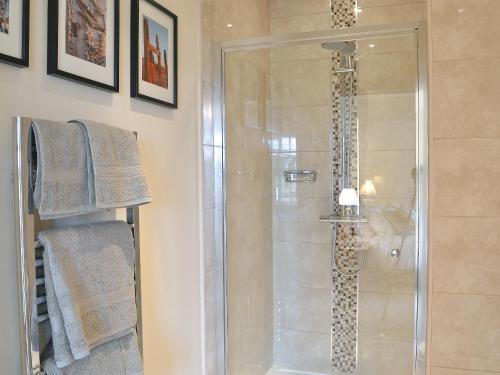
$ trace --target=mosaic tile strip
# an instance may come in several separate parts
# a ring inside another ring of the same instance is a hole
[[[350,27],[355,25],[357,16],[355,9],[357,8],[357,0],[331,0],[331,16],[332,22],[331,24],[334,29]]]
[[[331,326],[332,342],[332,370],[345,373],[355,373],[357,368],[358,300],[358,278],[345,276],[339,273],[333,267],[332,272],[333,286],[332,291],[332,322]],[[343,185],[342,176],[342,153],[343,121],[349,121],[349,102],[350,80],[352,80],[352,97],[356,96],[358,84],[357,77],[357,64],[352,55],[354,73],[337,73],[336,69],[342,65],[342,55],[338,52],[332,52],[332,96],[333,100],[332,123],[332,212],[338,215],[342,213],[342,208],[336,203]],[[350,224],[339,225],[336,244],[336,250],[338,264],[345,273],[354,273],[358,267],[358,251],[359,243],[354,230]],[[356,0],[332,0],[332,28],[343,28],[353,26],[356,22]],[[351,181],[351,186],[357,186],[358,161],[357,148],[358,141],[356,100],[352,100],[351,131],[350,171]]]

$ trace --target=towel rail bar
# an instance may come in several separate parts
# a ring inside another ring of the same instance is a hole
[[[16,244],[18,275],[18,283],[21,339],[22,375],[37,375],[43,373],[41,368],[38,337],[38,325],[48,320],[49,316],[45,311],[46,297],[44,293],[45,279],[41,274],[43,263],[41,256],[43,249],[42,243],[36,240],[36,235],[42,226],[33,204],[33,194],[36,181],[36,147],[31,127],[33,119],[25,117],[14,117],[13,122],[13,172],[16,230]],[[138,317],[137,328],[138,337],[141,354],[143,350],[142,343],[141,285],[140,268],[140,240],[139,207],[134,207],[126,208],[127,222],[133,231],[136,256],[136,266],[135,270],[137,313]],[[39,314],[38,307],[41,309]]]

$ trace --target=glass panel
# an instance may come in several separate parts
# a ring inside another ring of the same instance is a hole
[[[228,375],[328,374],[383,375],[413,375],[415,349],[416,245],[416,134],[417,51],[415,35],[324,44],[314,43],[241,52],[230,52],[225,55],[226,224],[227,228],[226,268],[227,281]]]

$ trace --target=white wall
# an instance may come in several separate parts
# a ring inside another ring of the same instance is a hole
[[[13,210],[13,193],[9,177],[11,169],[11,116],[20,115],[66,121],[73,118],[89,118],[138,131],[143,160],[155,202],[144,208],[141,215],[142,270],[143,284],[143,313],[145,344],[145,366],[147,375],[201,375],[200,233],[199,186],[199,77],[199,0],[159,0],[179,17],[179,110],[170,110],[129,98],[129,0],[121,1],[121,26],[120,57],[121,94],[112,94],[46,75],[46,0],[33,0],[31,4],[31,60],[29,69],[21,69],[0,64],[0,330],[0,374],[11,375],[20,374]]]

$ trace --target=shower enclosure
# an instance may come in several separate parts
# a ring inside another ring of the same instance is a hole
[[[225,322],[225,375],[327,374],[342,375],[425,375],[426,280],[427,140],[426,54],[425,31],[421,24],[396,27],[362,28],[240,41],[224,45],[222,51],[224,131],[225,252],[224,256]]]

